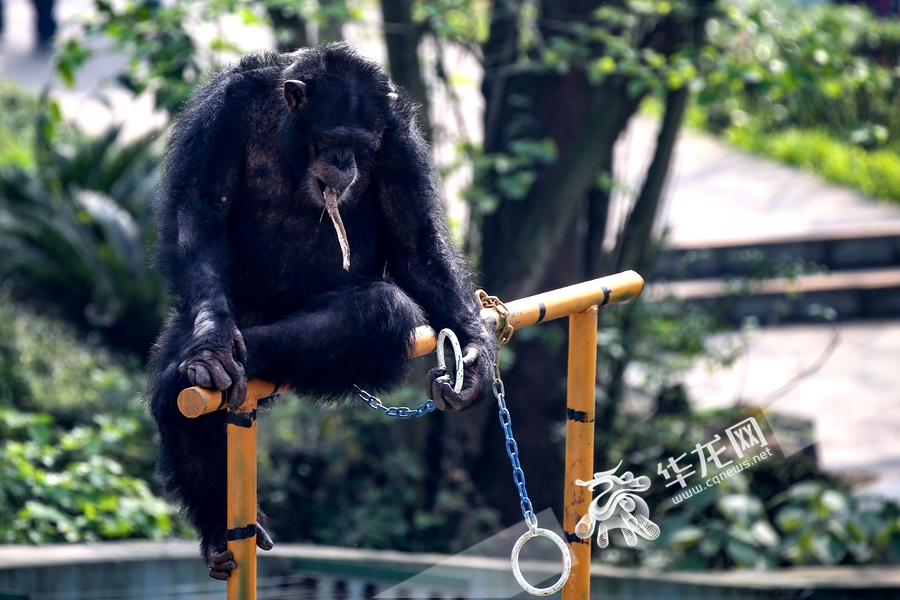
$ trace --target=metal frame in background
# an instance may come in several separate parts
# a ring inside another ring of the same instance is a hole
[[[634,270],[616,274],[507,303],[509,324],[517,329],[566,316],[570,316],[569,335],[564,521],[563,528],[570,539],[580,517],[587,513],[592,496],[588,489],[574,484],[575,479],[590,480],[593,476],[594,405],[595,401],[597,337],[597,307],[625,302],[640,296],[645,282]],[[228,498],[227,513],[228,545],[239,567],[227,581],[227,600],[256,600],[257,435],[256,412],[259,400],[289,390],[261,380],[251,380],[248,384],[247,400],[237,412],[227,411]],[[573,559],[573,568],[562,594],[564,600],[588,600],[590,593],[590,540],[575,539],[568,542]],[[196,387],[182,390],[178,398],[179,409],[186,417],[193,418],[227,408],[224,392]],[[435,332],[425,325],[416,329],[413,356],[425,355],[435,350],[436,342]],[[481,316],[489,326],[498,331],[498,313],[493,309],[484,309]]]

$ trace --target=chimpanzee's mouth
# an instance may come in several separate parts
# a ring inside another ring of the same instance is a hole
[[[314,181],[315,185],[319,192],[320,197],[325,198],[325,189],[328,187],[326,183],[316,176]]]
[[[328,183],[318,176],[314,176],[314,182],[315,188],[318,192],[320,198],[325,199],[326,194],[326,190],[332,190],[336,191],[339,198],[343,195],[346,187],[343,187]]]

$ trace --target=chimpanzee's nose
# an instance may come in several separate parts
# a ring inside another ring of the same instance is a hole
[[[353,161],[353,154],[351,149],[346,146],[333,146],[327,150],[325,155],[327,160],[331,162],[336,166],[340,168],[347,168]]]

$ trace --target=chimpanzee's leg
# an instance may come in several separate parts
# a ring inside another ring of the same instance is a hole
[[[278,382],[292,382],[300,391],[327,397],[338,397],[349,391],[353,383],[376,390],[386,390],[401,383],[406,374],[411,331],[425,321],[418,306],[396,285],[382,280],[310,298],[302,312],[272,324],[242,328],[249,359],[246,371],[249,377],[261,377]],[[178,371],[182,352],[190,344],[194,323],[187,315],[175,313],[166,325],[151,361],[152,378],[146,401],[160,431],[159,467],[168,491],[175,496],[201,537],[201,552],[208,563],[212,577],[224,579],[235,566],[225,547],[227,451],[224,410],[189,420],[177,408],[177,394],[191,385],[187,377]],[[256,542],[263,548],[271,547],[271,541],[261,529]]]
[[[248,378],[258,377],[279,383],[289,382],[301,392],[326,397],[339,397],[350,391],[353,384],[372,390],[386,391],[402,383],[408,371],[408,355],[413,329],[425,322],[420,307],[396,285],[386,280],[376,280],[365,284],[313,297],[299,312],[275,323],[241,329],[247,348],[248,361],[246,368]]]
[[[226,502],[226,438],[225,411],[220,411],[192,419],[181,414],[177,406],[177,398],[180,392],[191,385],[187,377],[178,371],[182,348],[186,347],[193,331],[193,321],[176,312],[168,321],[151,360],[152,378],[146,398],[147,405],[158,426],[160,435],[158,466],[168,492],[174,496],[200,536],[202,555],[210,567],[210,575],[223,580],[234,567],[230,554],[225,552]],[[267,534],[261,533],[257,539],[261,547],[272,546]]]

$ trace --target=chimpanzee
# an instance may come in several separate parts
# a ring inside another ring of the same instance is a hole
[[[150,359],[151,382],[146,401],[160,431],[160,472],[201,536],[201,550],[213,578],[226,580],[236,564],[225,548],[226,458],[225,416],[222,411],[191,420],[181,415],[175,400],[183,388],[195,385],[227,391],[228,404],[235,409],[244,402],[248,377],[289,384],[306,396],[330,401],[346,396],[355,384],[369,390],[386,391],[400,385],[407,373],[412,330],[421,323],[454,330],[463,344],[465,383],[459,395],[452,392],[446,372],[433,368],[426,380],[427,395],[441,408],[463,409],[488,393],[497,340],[482,322],[466,265],[449,238],[426,146],[415,124],[414,108],[379,67],[342,43],[288,53],[248,56],[211,78],[194,93],[170,134],[157,213],[159,235],[154,249],[157,268],[166,280],[176,303]],[[257,529],[257,546],[269,550],[273,542],[262,528]]]

